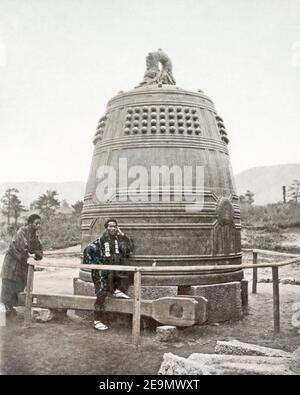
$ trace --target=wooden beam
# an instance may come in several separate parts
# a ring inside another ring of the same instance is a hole
[[[279,280],[278,267],[272,267],[272,273],[273,293],[273,310],[274,330],[277,333],[281,332],[280,331],[280,308],[279,287]]]
[[[35,262],[33,266],[42,267],[54,267],[63,269],[64,268],[91,269],[102,270],[122,271],[135,272],[137,269],[141,272],[162,273],[166,272],[171,273],[186,273],[195,272],[199,273],[205,271],[224,271],[233,269],[238,270],[249,269],[254,267],[254,264],[229,265],[209,265],[187,266],[158,266],[154,267],[150,266],[135,266],[97,265],[77,264],[51,263],[45,264],[39,262]],[[257,268],[278,267],[285,266],[294,263],[300,263],[300,257],[296,257],[288,260],[276,263],[261,263],[256,265]]]
[[[165,297],[154,300],[140,300],[140,315],[150,317],[165,325],[174,325],[184,327],[205,323],[206,319],[206,308],[207,300],[200,296],[180,296],[173,297]],[[85,310],[93,311],[96,298],[91,296],[52,294],[31,294],[32,303],[32,307],[36,307],[52,309],[62,309]],[[125,299],[110,297],[105,298],[104,311],[119,313],[134,314],[134,308],[133,299]],[[19,300],[19,305],[25,305],[26,293],[20,293],[18,298]]]
[[[286,253],[282,252],[274,251],[259,249],[253,249],[253,252],[257,252],[261,254],[267,255],[291,257],[300,257],[300,254],[290,253]]]
[[[71,257],[80,258],[82,255],[81,251],[67,252],[54,251],[44,252],[44,257]],[[275,251],[260,249],[252,249],[244,248],[243,247],[242,252],[252,252],[254,251],[262,254],[271,255],[293,256],[299,256],[300,254],[290,253],[286,253]]]
[[[134,274],[134,297],[133,308],[132,329],[132,333],[133,343],[138,347],[140,344],[140,327],[141,305],[141,273],[138,269]]]
[[[207,306],[208,300],[202,296],[186,295],[181,295],[174,297],[165,297],[152,301],[152,318],[166,325],[172,325],[181,327],[194,325],[195,324],[202,324],[207,321]]]
[[[30,326],[31,322],[31,317],[32,297],[33,284],[34,274],[34,267],[32,264],[28,264],[27,282],[26,287],[25,308],[24,323],[24,327],[27,328]]]
[[[253,268],[253,272],[252,285],[252,292],[254,295],[257,291],[257,267]],[[257,265],[257,260],[258,254],[257,252],[253,252],[253,265]]]

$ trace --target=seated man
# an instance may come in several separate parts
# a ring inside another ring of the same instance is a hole
[[[86,247],[83,253],[83,263],[90,264],[120,265],[124,264],[125,258],[128,258],[133,249],[132,243],[124,233],[119,229],[116,219],[109,219],[104,226],[106,229],[102,236],[91,243]],[[130,298],[121,290],[117,288],[122,288],[121,281],[121,273],[116,271],[96,270],[92,270],[91,274],[95,289],[96,300],[95,304],[94,321],[94,327],[98,330],[105,330],[109,328],[101,322],[105,299],[108,294],[115,296],[113,297]],[[128,283],[126,288],[124,287],[123,291],[127,291]]]

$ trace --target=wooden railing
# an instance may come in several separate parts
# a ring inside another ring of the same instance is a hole
[[[272,267],[273,295],[273,310],[274,332],[280,332],[280,309],[279,286],[279,275],[278,271],[279,267],[285,266],[291,264],[300,262],[300,255],[281,253],[264,250],[252,249],[243,251],[253,253],[253,263],[249,264],[234,265],[176,266],[129,266],[123,265],[119,266],[113,265],[101,265],[101,269],[98,265],[79,264],[51,263],[43,263],[30,259],[28,263],[29,267],[28,272],[26,291],[24,327],[29,327],[31,322],[32,295],[34,276],[34,267],[48,267],[82,269],[90,269],[114,271],[134,272],[134,292],[133,303],[132,334],[133,342],[136,346],[140,344],[140,321],[141,299],[141,278],[143,273],[165,273],[165,272],[177,274],[197,271],[199,273],[207,271],[219,272],[225,269],[253,269],[253,279],[252,292],[256,294],[257,288],[257,269]],[[284,261],[272,263],[258,263],[258,254],[288,256],[295,256],[292,258]],[[55,254],[47,254],[48,257]],[[66,254],[62,254],[64,258]]]

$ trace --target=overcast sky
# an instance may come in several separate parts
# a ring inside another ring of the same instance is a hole
[[[0,181],[86,181],[93,151],[92,139],[99,119],[103,114],[108,100],[120,91],[130,90],[142,80],[145,69],[145,55],[161,46],[173,61],[173,73],[178,86],[194,91],[201,88],[214,102],[218,113],[223,117],[230,139],[229,149],[234,173],[256,166],[300,162],[300,0],[85,0],[0,0]]]

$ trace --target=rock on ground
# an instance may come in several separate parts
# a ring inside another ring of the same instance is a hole
[[[33,311],[33,319],[37,322],[45,323],[54,319],[54,314],[51,310],[47,309],[38,308],[34,308]]]
[[[275,357],[288,357],[292,354],[281,350],[264,347],[253,344],[246,343],[235,340],[231,341],[217,341],[217,344],[215,348],[215,353],[219,354],[238,355],[258,356]]]
[[[187,360],[198,362],[206,367],[209,375],[226,375],[230,374],[235,375],[294,375],[295,373],[290,369],[291,363],[291,358],[277,357],[250,356],[210,354],[206,354],[194,353]]]
[[[163,361],[158,372],[158,375],[203,375],[206,373],[202,368],[197,362],[191,361],[185,358],[177,356],[171,353],[165,353],[163,357]]]
[[[193,354],[188,358],[183,358],[171,353],[165,353],[163,359],[163,360],[158,373],[160,375],[292,375],[296,374],[293,370],[292,358],[278,357],[271,357],[236,355],[204,354],[197,353]]]
[[[162,326],[158,326],[156,329],[157,339],[160,341],[172,341],[176,339],[177,335],[177,330],[176,326],[164,325]]]

